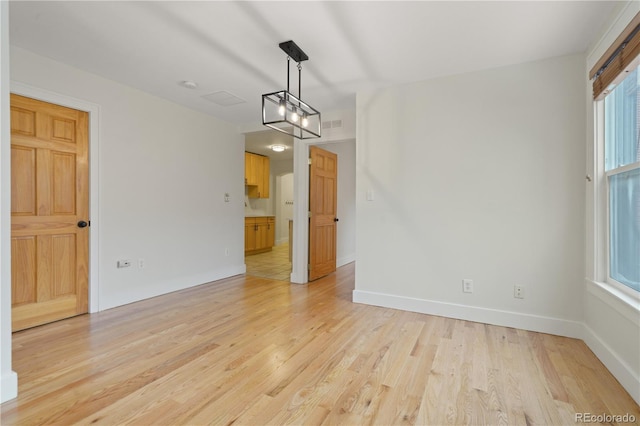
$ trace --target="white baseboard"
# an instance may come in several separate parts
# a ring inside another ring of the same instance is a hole
[[[306,284],[308,281],[307,277],[306,277],[301,274],[296,274],[292,272],[290,275],[290,282],[293,284]]]
[[[580,322],[563,319],[485,308],[421,299],[365,291],[353,290],[353,302],[427,314],[464,320],[527,330],[563,336],[582,339],[583,335],[583,324]]]
[[[353,262],[356,260],[355,253],[336,259],[336,267],[340,267]]]
[[[190,276],[185,276],[157,283],[153,289],[146,288],[136,293],[132,291],[117,298],[107,299],[104,295],[101,299],[100,311],[117,307],[178,291],[242,274],[246,273],[246,265],[244,264],[232,265],[208,272]]]
[[[18,379],[17,374],[13,371],[3,374],[0,378],[0,403],[3,403],[17,397],[18,385]]]
[[[640,404],[640,377],[637,376],[626,362],[589,327],[583,323],[584,333],[583,340],[596,356],[620,383],[637,403]]]

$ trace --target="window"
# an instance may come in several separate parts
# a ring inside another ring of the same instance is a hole
[[[636,67],[612,90],[604,98],[604,117],[605,173],[608,204],[607,214],[608,220],[608,260],[609,282],[622,284],[636,291],[640,291],[640,73]]]

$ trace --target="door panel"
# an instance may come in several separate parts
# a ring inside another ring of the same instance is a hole
[[[312,146],[310,150],[311,157],[310,176],[310,208],[311,216],[309,220],[309,280],[312,281],[335,271],[336,267],[337,201],[337,155],[328,151]]]
[[[77,221],[88,221],[88,113],[11,94],[12,210],[12,326],[15,331],[87,312],[88,308],[88,228],[78,228]]]
[[[12,147],[11,151],[12,189],[11,195],[12,201],[12,215],[26,215],[30,216],[35,215],[36,211],[36,151],[34,148],[22,147]]]
[[[67,214],[71,215],[75,213],[76,208],[75,204],[76,198],[76,192],[74,191],[75,173],[76,155],[65,153],[52,152],[51,154],[53,185],[52,197],[53,199],[53,214],[58,215]]]
[[[22,237],[12,238],[12,261],[11,265],[12,277],[12,294],[13,306],[17,305],[36,302],[36,297],[37,293],[36,286],[37,282],[36,277],[36,238],[32,236]]]

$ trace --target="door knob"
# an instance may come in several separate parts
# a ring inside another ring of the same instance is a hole
[[[79,228],[83,228],[88,226],[88,222],[82,220],[78,222],[77,225]]]

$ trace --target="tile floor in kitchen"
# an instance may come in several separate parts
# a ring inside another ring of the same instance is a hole
[[[292,266],[289,260],[289,244],[285,243],[273,247],[273,251],[253,255],[245,256],[246,274],[249,275],[284,281],[289,281]]]

